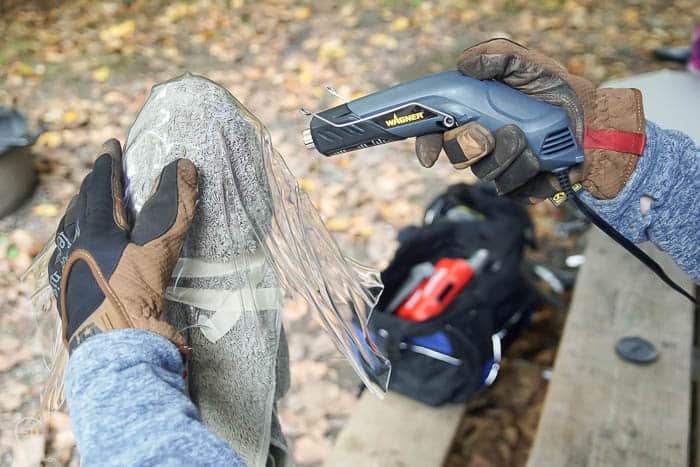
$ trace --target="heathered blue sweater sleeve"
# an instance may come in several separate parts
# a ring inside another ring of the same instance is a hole
[[[690,275],[696,282],[700,282],[700,154],[690,138],[679,131],[662,129],[648,121],[645,150],[638,162],[636,169],[618,196],[611,200],[598,200],[587,193],[582,194],[583,200],[626,237],[635,243],[650,241],[660,249],[668,253],[682,269]],[[640,199],[643,195],[653,199],[649,212],[641,213]]]
[[[245,465],[233,449],[206,428],[201,422],[196,408],[187,395],[183,378],[183,365],[178,349],[169,341],[157,334],[140,330],[119,330],[96,335],[88,339],[75,350],[69,360],[65,386],[72,426],[83,465],[116,466],[241,466]]]

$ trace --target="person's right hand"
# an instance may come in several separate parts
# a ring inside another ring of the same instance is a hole
[[[596,89],[595,85],[586,79],[570,74],[561,64],[539,52],[530,50],[514,42],[502,38],[481,43],[464,51],[458,62],[458,70],[466,76],[482,80],[492,79],[500,81],[528,95],[564,108],[580,147],[584,149],[584,163],[571,171],[572,182],[579,181],[595,198],[612,199],[620,192],[636,167],[637,159],[644,149],[645,123],[640,92],[635,89]],[[493,181],[500,193],[520,201],[536,202],[552,195],[561,189],[552,175],[542,172],[539,161],[529,147],[523,131],[515,125],[507,125],[492,132],[477,122],[472,122],[442,134],[438,133],[418,137],[416,141],[416,155],[423,166],[432,167],[443,148],[447,151],[454,166],[459,169],[470,167],[476,176],[486,181]]]

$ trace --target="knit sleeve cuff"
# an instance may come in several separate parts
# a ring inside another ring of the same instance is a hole
[[[74,387],[79,388],[84,380],[91,380],[98,374],[105,372],[114,373],[141,364],[146,364],[159,367],[176,374],[182,374],[183,370],[182,358],[178,349],[173,343],[158,334],[148,331],[133,329],[125,329],[106,332],[92,336],[83,343],[71,354],[68,365],[66,381],[66,390],[69,398]]]
[[[630,240],[637,243],[648,240],[647,229],[653,221],[654,213],[652,209],[645,213],[641,213],[640,202],[641,196],[649,196],[656,202],[663,202],[674,184],[668,182],[668,174],[676,161],[673,154],[669,154],[659,148],[662,131],[654,123],[646,122],[646,145],[635,170],[620,193],[615,198],[608,200],[599,200],[586,191],[582,193],[581,198],[612,226]]]

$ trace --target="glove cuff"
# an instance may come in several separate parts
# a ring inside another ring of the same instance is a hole
[[[149,318],[138,316],[132,316],[125,312],[119,307],[113,306],[107,298],[103,303],[66,341],[69,353],[73,352],[77,347],[91,337],[98,334],[111,331],[125,329],[138,329],[152,332],[161,335],[176,345],[185,360],[189,357],[191,351],[182,335],[171,325],[159,319]]]
[[[189,357],[190,351],[184,338],[169,324],[161,319],[162,296],[137,292],[141,289],[153,291],[153,288],[143,276],[128,269],[129,259],[134,257],[134,246],[128,246],[122,262],[113,273],[111,283],[106,280],[93,255],[82,249],[74,251],[69,257],[65,265],[60,289],[61,317],[64,342],[70,354],[87,339],[97,334],[119,329],[140,329],[156,333],[168,339],[176,345],[185,359]],[[79,261],[83,261],[89,268],[95,281],[105,297],[102,303],[73,331],[69,331],[68,323],[67,284],[72,268]],[[133,295],[121,294],[125,297],[121,299],[115,291],[113,282],[120,282],[120,289],[132,290]],[[163,278],[150,276],[151,282],[157,284]],[[156,266],[156,275],[163,276]]]
[[[597,199],[612,199],[621,191],[637,166],[638,159],[643,152],[645,143],[645,119],[643,109],[641,92],[636,89],[620,89],[604,88],[597,91],[594,98],[592,109],[586,116],[586,126],[584,132],[583,145],[585,156],[583,186]]]

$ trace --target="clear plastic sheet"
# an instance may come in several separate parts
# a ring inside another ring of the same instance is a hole
[[[130,131],[124,156],[127,198],[131,213],[137,213],[150,193],[152,185],[163,167],[176,157],[192,159],[199,172],[200,197],[197,215],[166,293],[169,303],[167,310],[170,315],[184,309],[191,317],[168,316],[184,332],[195,326],[213,343],[221,338],[242,320],[251,328],[270,326],[262,312],[281,308],[282,295],[294,295],[306,301],[336,345],[368,388],[379,395],[386,390],[391,365],[371,340],[366,323],[382,289],[378,273],[345,257],[329,233],[307,195],[300,189],[280,154],[273,149],[267,128],[226,90],[206,79],[188,74],[154,87],[144,108],[158,108],[158,99],[168,103],[185,85],[189,93],[203,93],[202,104],[189,116],[181,107],[176,114],[169,111],[173,104],[166,105],[154,116],[140,115]],[[29,270],[35,284],[32,300],[40,318],[40,328],[54,332],[56,345],[50,350],[51,376],[44,399],[44,407],[54,410],[61,402],[62,370],[66,360],[60,337],[60,328],[49,288],[46,267],[53,249],[51,241]],[[188,142],[168,139],[178,134],[188,134]]]

